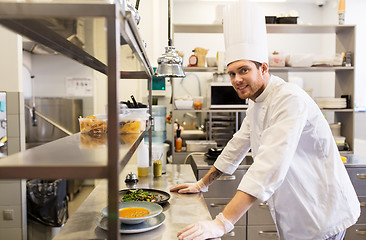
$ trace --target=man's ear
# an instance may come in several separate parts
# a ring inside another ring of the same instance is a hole
[[[264,62],[262,62],[261,67],[261,71],[263,75],[264,73],[269,71],[269,67],[268,63]]]

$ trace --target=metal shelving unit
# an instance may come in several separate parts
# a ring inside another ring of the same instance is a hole
[[[58,178],[73,179],[104,178],[108,179],[108,205],[110,216],[108,220],[108,239],[119,239],[118,198],[119,183],[118,178],[121,171],[135,151],[143,138],[143,134],[129,135],[128,143],[120,142],[124,135],[119,135],[118,108],[118,87],[120,79],[152,79],[153,70],[149,61],[132,13],[128,11],[125,1],[93,1],[74,3],[63,1],[44,3],[30,2],[0,2],[0,24],[10,30],[22,35],[78,62],[106,75],[108,79],[108,119],[107,148],[99,147],[89,148],[79,133],[10,156],[0,160],[0,179],[17,179],[36,178],[51,179]],[[45,19],[76,19],[78,18],[101,18],[105,19],[107,50],[107,65],[84,50],[75,45],[43,23]],[[128,45],[141,64],[143,70],[129,71],[120,71],[120,45]],[[151,114],[151,88],[149,94],[150,116]],[[151,144],[151,128],[148,126],[149,135]],[[150,159],[151,157],[151,145],[150,147]]]

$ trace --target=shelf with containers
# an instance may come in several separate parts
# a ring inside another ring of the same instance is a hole
[[[118,208],[119,174],[136,150],[143,138],[144,132],[135,134],[119,134],[118,87],[120,79],[146,79],[151,82],[153,72],[137,27],[133,12],[129,11],[126,1],[107,2],[94,0],[77,3],[72,3],[68,1],[48,2],[29,1],[25,2],[0,2],[0,25],[33,41],[43,45],[88,67],[107,76],[108,80],[107,88],[108,102],[108,134],[93,137],[79,133],[18,153],[9,156],[0,160],[0,179],[53,179],[57,178],[74,179],[92,179],[103,178],[108,179],[108,198],[109,214],[117,216]],[[106,60],[99,60],[90,49],[84,48],[68,40],[56,26],[48,23],[60,23],[72,20],[76,23],[80,20],[103,21],[100,25],[96,24],[91,28],[85,28],[85,36],[91,36],[98,30],[99,40],[104,42],[107,46],[104,52]],[[137,58],[140,64],[139,69],[120,70],[120,58],[125,52],[124,47],[129,48]],[[119,239],[119,218],[108,218],[108,239]],[[151,115],[151,87],[149,93],[149,103]],[[151,129],[148,125],[147,130],[151,139]],[[151,149],[149,157],[151,158]]]
[[[304,38],[308,36],[331,36],[332,42],[322,43],[331,46],[334,44],[335,48],[332,53],[351,52],[351,66],[334,66],[298,67],[270,67],[270,71],[288,81],[289,75],[293,73],[307,74],[311,73],[316,74],[334,74],[333,81],[334,88],[332,93],[334,98],[340,98],[348,95],[350,98],[346,108],[337,108],[331,109],[321,108],[322,112],[328,117],[330,115],[328,122],[333,123],[342,122],[341,136],[345,137],[346,141],[349,146],[349,150],[341,150],[341,153],[353,153],[354,145],[354,90],[355,86],[354,81],[354,76],[355,64],[354,60],[355,48],[355,37],[356,25],[309,25],[287,24],[267,24],[267,34],[281,38],[283,42],[291,41],[284,36],[292,36],[291,40],[297,37]],[[173,34],[223,34],[223,26],[220,24],[173,24]],[[184,72],[217,72],[218,67],[185,67]],[[321,86],[321,79],[316,86]]]

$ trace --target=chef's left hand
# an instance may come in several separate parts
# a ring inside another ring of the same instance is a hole
[[[194,224],[192,224],[188,226],[182,230],[177,234],[179,240],[201,240],[214,238],[218,238],[225,234],[225,227],[220,220],[216,219],[215,220],[209,221],[201,221]]]

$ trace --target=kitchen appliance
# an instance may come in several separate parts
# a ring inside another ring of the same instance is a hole
[[[209,87],[208,90],[209,104],[209,108],[214,109],[225,109],[229,108],[236,109],[246,109],[248,106],[248,99],[240,99],[232,86],[230,82],[212,82]]]
[[[215,148],[217,147],[217,143],[215,141],[205,140],[187,140],[186,143],[187,147],[187,151],[190,152],[206,152],[211,148]]]
[[[206,154],[204,155],[208,158],[206,159],[212,160],[216,160],[217,158],[221,153],[223,149],[221,148],[210,148]]]

